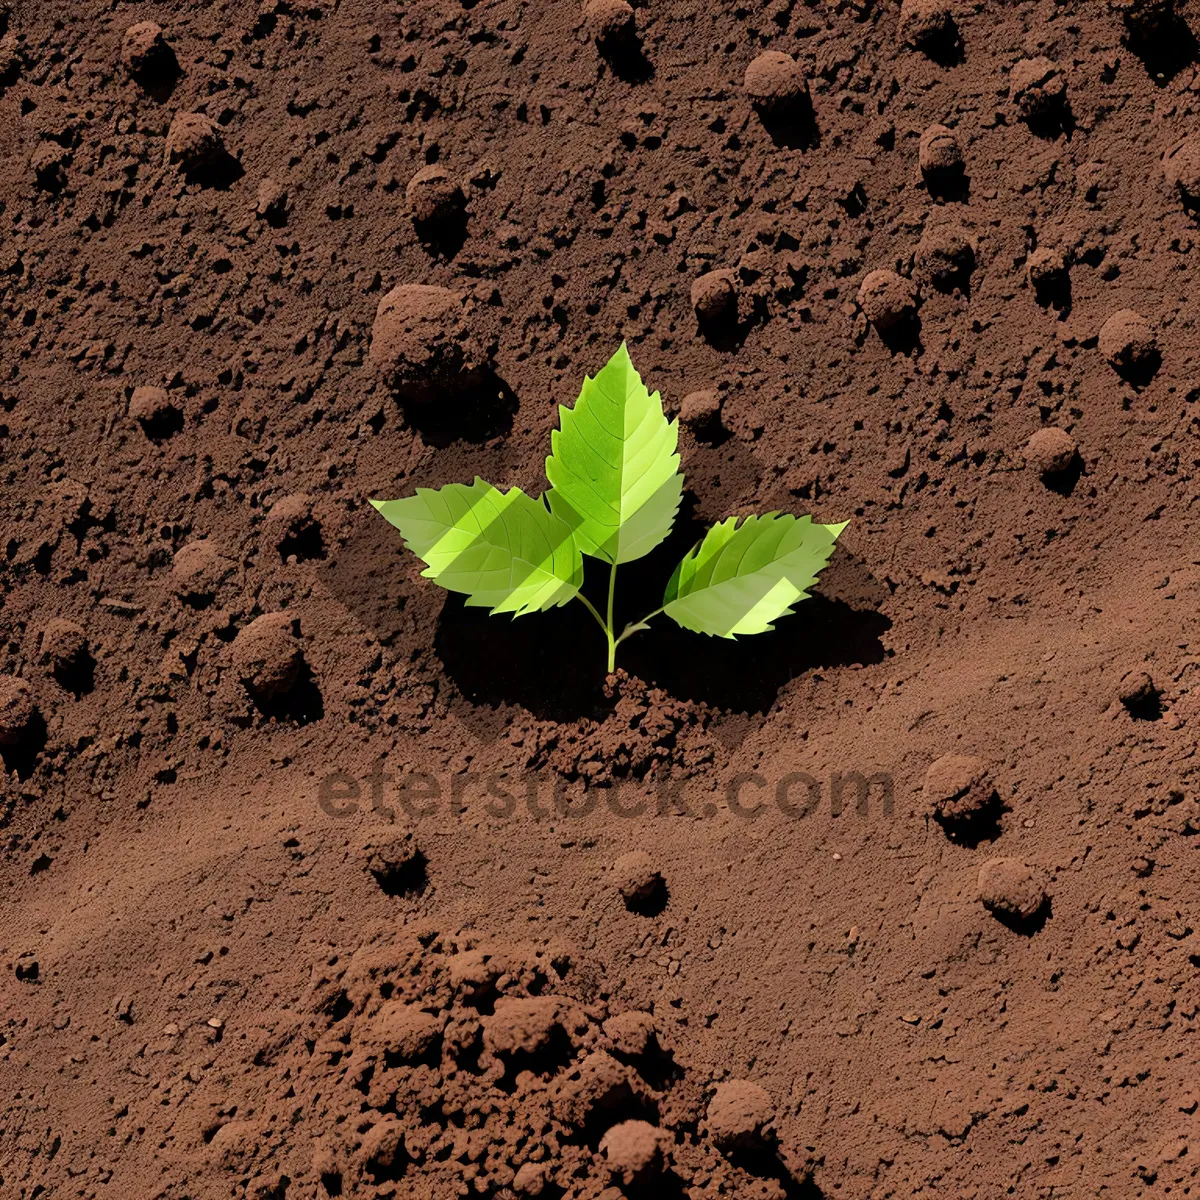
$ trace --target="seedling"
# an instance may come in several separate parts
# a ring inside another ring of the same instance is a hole
[[[845,525],[815,525],[809,517],[773,512],[740,520],[732,516],[712,527],[679,564],[666,587],[662,605],[617,633],[613,618],[617,567],[647,555],[669,535],[680,505],[684,480],[677,451],[678,422],[667,422],[658,391],[650,395],[623,344],[595,378],[586,377],[574,408],[559,407],[561,428],[553,431],[545,470],[551,489],[535,500],[515,487],[504,493],[477,477],[472,485],[451,484],[439,489],[418,488],[415,496],[371,503],[401,534],[409,549],[426,564],[423,576],[467,597],[466,604],[520,616],[579,600],[599,625],[606,639],[608,672],[613,672],[617,646],[664,614],[689,631],[727,638],[767,631],[809,593]],[[608,564],[607,604],[603,614],[582,592],[584,554]]]

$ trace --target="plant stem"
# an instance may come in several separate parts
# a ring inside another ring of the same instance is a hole
[[[607,620],[581,592],[576,592],[576,597],[591,614],[604,633],[608,649],[607,668],[609,675],[614,671],[616,647],[630,636],[644,628],[647,622],[663,612],[665,608],[659,608],[648,614],[640,620],[629,624],[618,637],[614,632],[614,607],[616,572],[616,564],[611,564],[607,600]]]
[[[613,673],[615,666],[615,654],[617,641],[614,637],[614,602],[617,565],[613,563],[610,567],[610,572],[607,605],[607,622],[606,627],[608,639],[608,660],[607,669],[609,674]]]

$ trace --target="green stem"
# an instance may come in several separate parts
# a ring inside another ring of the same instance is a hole
[[[576,592],[576,597],[591,614],[604,633],[608,649],[607,668],[609,675],[614,671],[616,647],[622,642],[645,627],[646,623],[663,612],[665,608],[655,610],[640,620],[629,624],[619,636],[614,635],[614,608],[616,573],[616,564],[611,564],[607,600],[607,620],[581,592]]]
[[[646,626],[648,622],[665,611],[665,606],[648,614],[638,621],[633,622],[626,626],[625,630],[616,639],[616,644],[619,644],[627,638],[640,631]]]
[[[615,654],[617,641],[614,637],[614,602],[617,564],[613,563],[610,567],[607,607],[608,659],[608,673],[611,674],[615,668]]]
[[[592,603],[581,592],[577,592],[575,596],[586,608],[595,619],[607,636],[608,634],[608,627],[598,611]]]

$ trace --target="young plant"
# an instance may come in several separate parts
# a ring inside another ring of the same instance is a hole
[[[663,613],[689,631],[728,638],[764,632],[808,595],[846,523],[819,526],[808,517],[777,513],[724,520],[713,527],[679,564],[666,587],[662,605],[617,633],[613,620],[617,567],[647,555],[669,535],[680,505],[684,480],[677,451],[678,421],[668,423],[658,391],[650,395],[623,344],[593,380],[587,376],[574,408],[559,407],[561,428],[553,431],[545,471],[552,489],[536,500],[515,487],[504,493],[477,477],[472,485],[451,484],[439,489],[418,488],[415,496],[371,503],[401,534],[409,549],[427,564],[422,576],[468,597],[465,604],[520,616],[579,600],[605,633],[608,672],[613,672],[617,646]],[[607,602],[603,613],[582,593],[584,554],[608,564]]]

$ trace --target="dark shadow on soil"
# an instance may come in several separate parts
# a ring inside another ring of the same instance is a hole
[[[734,1150],[729,1153],[730,1163],[755,1178],[776,1184],[786,1200],[823,1200],[824,1193],[809,1176],[798,1178],[791,1173],[777,1154],[766,1148],[758,1150]]]
[[[396,897],[423,894],[428,884],[427,857],[418,850],[412,857],[399,864],[372,873],[381,891],[389,897]]]
[[[922,348],[920,339],[921,331],[920,317],[915,315],[885,330],[875,327],[880,339],[893,355],[908,356]]]
[[[139,419],[139,423],[147,438],[156,443],[162,442],[180,432],[184,429],[185,419],[183,411],[176,407],[169,406],[149,417]]]
[[[1165,87],[1182,71],[1196,63],[1200,57],[1200,43],[1186,21],[1176,13],[1164,18],[1153,32],[1129,32],[1123,41],[1132,54],[1140,60],[1155,86]]]
[[[992,914],[999,923],[1020,936],[1031,937],[1041,931],[1052,914],[1052,900],[1048,897],[1037,911],[1028,917],[1023,917],[1018,914],[1009,913],[993,910]]]
[[[85,651],[71,663],[56,665],[52,673],[57,683],[77,699],[94,691],[95,660],[89,652]]]
[[[1054,140],[1063,135],[1069,141],[1076,127],[1076,120],[1069,104],[1064,101],[1044,112],[1031,115],[1026,122],[1032,134],[1042,140]]]
[[[423,221],[414,220],[413,226],[419,241],[431,256],[449,261],[459,253],[466,241],[468,232],[468,215],[464,207],[455,207],[450,213],[440,218]]]
[[[1119,376],[1137,391],[1144,390],[1154,379],[1161,367],[1162,361],[1161,353],[1158,349],[1154,349],[1138,362],[1124,367],[1117,368]]]
[[[223,150],[221,153],[203,164],[184,171],[184,177],[189,184],[195,184],[206,189],[227,191],[246,173],[238,158]]]
[[[289,530],[279,542],[277,548],[281,562],[286,563],[293,555],[297,561],[305,561],[326,559],[326,550],[321,525],[315,521],[307,521],[295,529]]]
[[[655,68],[647,56],[641,38],[634,33],[603,43],[599,49],[614,74],[625,83],[633,85],[649,82],[655,76]]]
[[[881,639],[892,623],[878,612],[817,594],[799,603],[794,614],[781,618],[772,632],[734,640],[708,637],[684,630],[663,614],[655,618],[650,629],[634,635],[620,646],[617,665],[674,696],[737,712],[768,712],[784,684],[803,672],[882,662],[886,654]],[[603,697],[605,644],[602,632],[580,603],[515,619],[489,616],[485,609],[466,607],[461,597],[449,595],[440,618],[434,645],[448,677],[465,697],[476,705],[520,704],[540,719],[568,722],[588,717],[602,718],[609,708]],[[695,497],[687,494],[673,534],[648,557],[619,568],[615,619],[618,630],[661,604],[663,590],[678,562],[702,537],[707,525],[694,519]],[[602,606],[607,569],[593,559],[585,559],[589,597]]]
[[[928,58],[940,67],[947,69],[961,65],[965,59],[965,47],[957,24],[951,19],[944,30],[922,41],[920,49]]]
[[[950,170],[936,170],[923,173],[923,178],[930,196],[942,202],[966,204],[969,200],[971,178],[962,168]]]
[[[411,587],[410,576],[414,563],[406,554],[397,530],[371,510],[363,510],[359,515],[354,536],[346,545],[333,548],[328,557],[317,569],[319,580],[383,646],[390,646],[400,635],[407,623],[403,615],[407,604],[407,594]]]
[[[508,434],[520,404],[515,391],[491,369],[481,369],[467,375],[453,388],[431,389],[419,394],[407,389],[396,394],[406,422],[418,432],[426,445],[441,449],[459,440],[480,444]]]
[[[775,146],[779,148],[806,151],[818,148],[822,142],[814,108],[809,97],[805,96],[793,104],[767,109],[756,107],[762,124]]]
[[[665,910],[670,898],[669,890],[664,880],[660,878],[655,881],[653,888],[645,895],[631,897],[625,900],[625,905],[628,910],[638,915],[649,917],[654,917],[659,915]]]
[[[974,811],[958,817],[940,816],[935,818],[945,834],[950,840],[968,849],[975,849],[982,844],[995,842],[1002,834],[1002,818],[1009,810],[997,793],[993,792],[986,803]]]
[[[288,723],[303,726],[320,719],[324,716],[323,696],[312,672],[307,663],[303,663],[295,683],[285,694],[269,698],[252,696],[252,701],[256,710],[263,716],[281,723]]]
[[[1062,316],[1069,315],[1072,305],[1072,290],[1069,274],[1065,274],[1043,283],[1032,285],[1036,302],[1043,308],[1052,308]]]
[[[12,745],[0,745],[0,758],[3,762],[5,772],[10,774],[15,772],[19,781],[23,782],[29,779],[34,772],[38,755],[43,751],[48,739],[48,727],[40,711],[35,709],[25,728],[19,743]]]
[[[133,74],[134,81],[144,93],[159,104],[164,104],[170,100],[183,73],[173,48],[163,42],[154,58],[140,71]]]
[[[1077,451],[1069,464],[1061,471],[1043,476],[1042,481],[1047,489],[1063,497],[1071,495],[1083,473],[1084,465],[1082,458]]]

